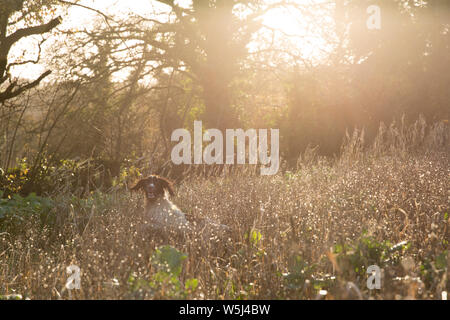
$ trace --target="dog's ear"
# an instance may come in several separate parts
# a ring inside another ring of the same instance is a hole
[[[133,187],[129,189],[132,191],[137,191],[143,188],[145,183],[146,179],[142,179]]]
[[[165,178],[158,176],[156,176],[156,177],[161,185],[163,189],[167,189],[170,195],[173,196],[175,195],[173,185],[173,183],[169,180]]]

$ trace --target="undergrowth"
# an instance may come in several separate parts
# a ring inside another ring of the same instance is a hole
[[[190,176],[179,185],[177,195],[173,200],[185,213],[210,218],[230,226],[234,232],[231,238],[220,242],[192,238],[182,241],[139,231],[142,221],[143,197],[117,188],[107,193],[95,191],[82,198],[74,194],[61,192],[38,196],[31,194],[27,196],[11,195],[0,201],[0,297],[5,299],[304,299],[440,299],[449,289],[449,190],[450,180],[449,127],[442,122],[430,127],[421,120],[408,128],[402,123],[382,127],[372,147],[364,146],[364,131],[355,131],[343,145],[341,158],[333,160],[315,157],[314,148],[309,149],[299,161],[296,169],[280,171],[276,176],[264,177],[237,170],[231,174],[214,177]],[[66,269],[71,264],[81,268],[81,290],[65,290],[68,275]],[[368,269],[373,264],[381,269],[381,289],[367,288]]]

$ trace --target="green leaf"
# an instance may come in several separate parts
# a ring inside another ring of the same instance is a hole
[[[182,263],[187,257],[187,255],[168,245],[161,247],[156,249],[156,250],[152,257],[152,261],[156,268],[163,270],[176,276],[180,275],[182,268]]]
[[[262,234],[258,231],[257,230],[253,230],[251,234],[252,243],[255,245],[257,245],[261,239],[262,238]]]
[[[441,270],[446,268],[447,266],[447,251],[444,251],[444,252],[437,256],[435,261],[435,265],[438,270]]]
[[[198,280],[195,278],[190,279],[186,280],[185,285],[185,289],[188,290],[195,291],[198,286]]]
[[[343,246],[340,244],[336,244],[334,247],[334,253],[339,253],[343,252]]]

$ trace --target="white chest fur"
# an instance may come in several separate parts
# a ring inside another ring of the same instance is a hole
[[[157,200],[153,203],[148,205],[146,211],[146,220],[151,224],[153,228],[160,229],[172,230],[177,231],[181,231],[185,230],[189,228],[189,223],[186,218],[184,213],[175,205],[165,197]]]

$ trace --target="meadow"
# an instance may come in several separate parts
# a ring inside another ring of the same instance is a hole
[[[234,232],[228,239],[204,241],[194,236],[182,240],[139,231],[144,203],[143,195],[129,193],[125,185],[118,185],[109,192],[95,191],[84,197],[62,191],[44,196],[29,195],[0,200],[0,298],[8,299],[442,299],[450,288],[448,243],[449,239],[450,131],[447,122],[427,126],[422,120],[411,126],[405,126],[400,123],[380,127],[380,132],[371,146],[364,148],[364,132],[356,131],[346,137],[340,156],[332,159],[317,156],[314,148],[308,148],[293,168],[283,167],[275,176],[259,176],[259,170],[246,166],[217,176],[189,175],[177,187],[177,196],[172,200],[186,213],[210,218],[230,226]],[[66,268],[71,265],[80,266],[80,290],[66,290],[65,285],[69,275]],[[367,288],[367,269],[371,264],[381,267],[381,289]]]

